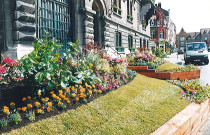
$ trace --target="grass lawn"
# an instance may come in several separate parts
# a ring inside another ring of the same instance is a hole
[[[128,135],[137,134],[149,134],[154,131],[183,109],[189,104],[185,99],[180,99],[181,96],[179,92],[181,89],[174,85],[170,84],[165,81],[146,77],[141,75],[137,75],[135,79],[127,85],[124,86],[115,91],[113,91],[87,104],[77,108],[76,110],[71,110],[41,121],[30,124],[28,126],[15,130],[11,131],[9,134],[52,134],[95,134],[130,134]]]
[[[167,62],[163,64],[156,68],[158,69],[155,69],[159,72],[164,71],[172,70],[175,69],[184,67],[182,66],[168,62]]]

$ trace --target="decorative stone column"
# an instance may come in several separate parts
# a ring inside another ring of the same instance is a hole
[[[90,9],[86,8],[86,12],[85,16],[84,20],[85,18],[84,23],[85,21],[84,26],[84,43],[86,43],[90,40],[94,41],[94,31],[93,26],[94,28],[93,18],[94,20],[93,16],[97,13],[96,12]]]
[[[14,46],[18,47],[17,48],[17,58],[21,58],[24,55],[30,53],[33,49],[32,44],[36,37],[36,33],[35,16],[35,0],[17,0],[16,3],[15,17],[15,21],[13,22],[14,30],[14,36],[13,34],[14,40]]]

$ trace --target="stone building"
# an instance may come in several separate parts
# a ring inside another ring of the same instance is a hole
[[[0,0],[0,39],[1,53],[12,54],[12,58],[20,58],[25,54],[33,50],[32,43],[36,38],[40,38],[45,35],[45,31],[59,40],[64,44],[64,49],[68,41],[74,42],[78,39],[80,48],[88,42],[88,40],[93,40],[106,47],[104,51],[116,56],[131,53],[135,48],[139,47],[148,46],[150,38],[150,27],[148,22],[154,10],[154,0]]]
[[[200,28],[201,40],[201,41],[206,43],[210,51],[210,28],[202,28],[201,30]]]

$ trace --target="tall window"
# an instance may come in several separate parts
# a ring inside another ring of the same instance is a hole
[[[128,41],[129,49],[132,48],[133,48],[133,38],[130,34],[128,37]]]
[[[127,15],[133,16],[132,15],[132,0],[127,0]]]
[[[114,5],[121,9],[121,0],[114,0]]]
[[[37,24],[38,30],[37,28],[38,37],[42,38],[45,34],[45,31],[49,32],[50,36],[51,35],[60,41],[64,45],[63,47],[65,50],[68,41],[70,41],[70,1],[65,0],[62,0],[62,2],[59,0],[48,0],[46,3],[46,0],[35,0],[37,1],[36,5],[37,9],[36,10]]]
[[[142,48],[142,39],[140,37],[140,48]]]
[[[121,47],[122,46],[121,41],[122,37],[121,36],[121,32],[116,32],[115,37],[115,43],[116,47]]]
[[[160,39],[164,39],[164,33],[162,32],[160,32]]]
[[[154,39],[155,39],[155,30],[153,28],[151,31],[151,38]]]

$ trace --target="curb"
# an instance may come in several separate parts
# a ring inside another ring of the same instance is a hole
[[[210,115],[210,98],[203,103],[201,104],[192,103],[186,107],[186,108],[176,115],[171,119],[151,134],[152,135],[178,135],[187,134],[196,135],[199,131],[200,129],[207,120]]]

